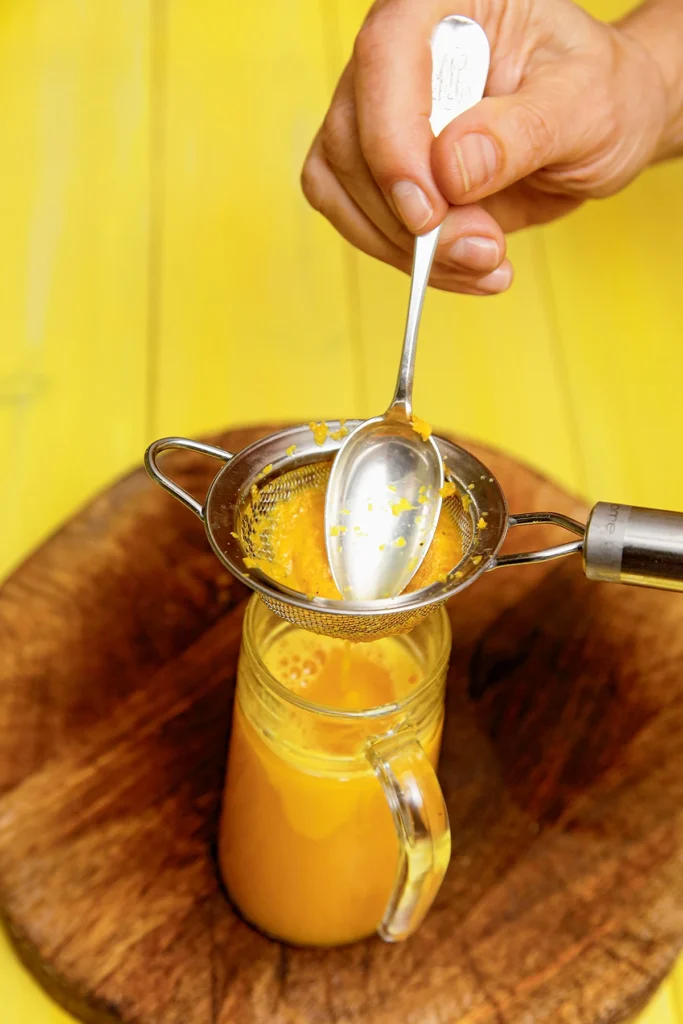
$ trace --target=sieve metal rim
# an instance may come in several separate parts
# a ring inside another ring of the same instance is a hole
[[[462,578],[455,578],[388,600],[357,602],[312,598],[271,581],[263,573],[244,567],[242,547],[233,533],[237,512],[254,482],[267,481],[288,469],[333,457],[343,441],[328,436],[320,447],[315,443],[309,426],[298,426],[284,429],[260,439],[235,454],[213,446],[183,438],[163,438],[151,444],[145,456],[145,466],[153,478],[196,514],[203,522],[210,545],[222,564],[247,587],[272,600],[283,602],[304,612],[311,611],[340,618],[373,618],[411,612],[442,603],[468,587],[485,572],[497,564],[497,555],[505,539],[510,522],[506,498],[498,482],[487,467],[474,455],[446,438],[436,437],[436,442],[461,495],[468,494],[471,504],[470,513],[476,540],[455,571],[467,569]],[[156,464],[156,455],[169,448],[183,448],[208,455],[226,463],[213,479],[203,505],[163,474]],[[486,535],[478,536],[474,525],[484,509],[488,514]],[[449,458],[469,470],[465,477],[448,463]],[[332,434],[340,428],[340,421],[327,421]],[[286,450],[296,446],[296,456],[288,456]],[[348,429],[352,429],[361,421],[348,421]],[[263,477],[264,466],[269,466],[269,473]],[[474,478],[469,485],[466,481],[468,474]]]
[[[236,505],[241,504],[255,479],[260,477],[262,483],[279,475],[282,470],[326,460],[338,450],[343,441],[328,437],[322,446],[315,444],[309,427],[288,428],[263,438],[236,454],[227,466],[217,474],[207,493],[205,527],[213,551],[229,571],[250,588],[270,598],[283,601],[305,612],[314,608],[317,613],[342,618],[375,618],[398,613],[407,613],[442,603],[469,586],[492,566],[505,539],[510,518],[506,499],[500,486],[487,467],[468,451],[444,438],[435,438],[443,459],[455,455],[466,460],[482,479],[493,485],[498,502],[501,527],[496,533],[496,542],[488,546],[486,558],[475,544],[452,572],[478,557],[482,560],[461,579],[452,579],[392,599],[362,602],[345,601],[307,596],[275,582],[258,570],[244,568],[242,547],[238,539],[230,535],[219,540],[212,526],[211,515],[215,490],[220,488],[222,477],[238,468],[243,459],[249,470],[239,489]],[[298,439],[296,458],[289,457],[283,466],[273,456],[273,448],[289,447],[295,435]],[[460,491],[467,491],[472,502],[471,518],[476,521],[482,511],[473,494],[459,477],[455,477]],[[261,477],[265,459],[272,467],[270,474]],[[336,432],[338,421],[328,421],[331,434]],[[485,504],[489,517],[496,504],[490,501]],[[347,423],[349,431],[361,422],[353,420]]]

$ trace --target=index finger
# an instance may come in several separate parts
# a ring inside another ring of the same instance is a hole
[[[354,83],[359,135],[364,157],[377,184],[406,227],[414,233],[428,231],[440,224],[449,206],[433,176],[431,166],[431,148],[434,138],[429,121],[432,104],[432,65],[430,43],[433,30],[441,19],[452,12],[452,0],[381,0],[371,10],[357,37],[353,57]]]

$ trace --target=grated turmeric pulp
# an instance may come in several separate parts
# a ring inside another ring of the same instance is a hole
[[[276,582],[307,595],[338,600],[342,597],[333,580],[327,557],[324,522],[325,489],[311,486],[294,493],[286,500],[276,503],[272,509],[259,520],[256,529],[259,534],[267,532],[271,557],[245,558],[247,568],[257,568]],[[412,592],[444,579],[462,558],[462,539],[460,531],[443,506],[433,541],[420,567],[406,588],[406,592]],[[336,527],[335,536],[347,531],[346,527]]]
[[[412,415],[411,422],[412,428],[425,442],[429,440],[433,432],[431,425],[419,417]]]

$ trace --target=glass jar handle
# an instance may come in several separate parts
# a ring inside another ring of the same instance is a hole
[[[395,885],[378,932],[385,941],[400,941],[407,938],[418,928],[436,897],[450,859],[451,841],[447,810],[436,774],[421,744],[411,729],[404,729],[397,733],[374,741],[368,747],[367,756],[382,786],[393,817],[399,843],[399,861]]]

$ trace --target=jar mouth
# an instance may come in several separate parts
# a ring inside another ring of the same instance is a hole
[[[420,702],[433,684],[434,680],[441,674],[449,659],[451,647],[451,631],[449,619],[443,607],[439,608],[427,621],[440,617],[442,628],[438,648],[433,667],[414,692],[401,700],[365,709],[339,709],[314,702],[294,693],[276,679],[264,661],[252,640],[251,634],[254,630],[253,621],[260,611],[268,612],[267,608],[256,594],[249,602],[245,616],[242,637],[242,644],[255,666],[261,681],[275,696],[301,710],[337,720],[355,721],[377,719],[409,709],[412,705]]]

